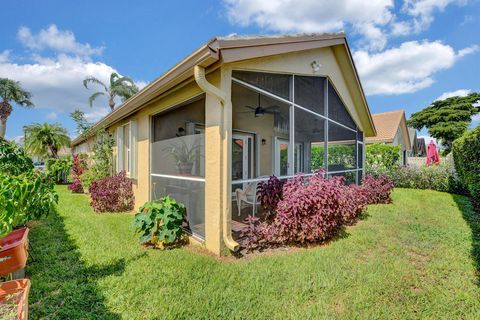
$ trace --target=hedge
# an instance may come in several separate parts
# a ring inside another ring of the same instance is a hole
[[[476,128],[467,132],[461,137],[455,140],[452,148],[455,166],[457,173],[473,199],[478,204],[480,204],[480,125]]]

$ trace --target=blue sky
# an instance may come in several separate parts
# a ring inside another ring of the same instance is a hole
[[[19,80],[34,96],[35,109],[29,110],[15,107],[8,123],[7,138],[13,138],[22,135],[22,126],[34,122],[61,122],[75,136],[74,125],[67,115],[76,108],[86,111],[90,119],[97,120],[108,111],[106,101],[98,100],[91,109],[86,102],[90,92],[82,87],[81,79],[90,74],[106,80],[112,70],[131,77],[141,86],[156,78],[195,49],[216,35],[315,32],[346,31],[366,94],[372,113],[404,108],[408,115],[426,106],[440,96],[447,96],[454,92],[461,94],[480,90],[480,36],[478,31],[480,23],[480,0],[411,0],[399,1],[385,0],[371,1],[345,0],[333,1],[311,0],[257,1],[251,0],[155,1],[33,1],[16,0],[2,3],[2,28],[0,32],[0,76]],[[473,122],[479,124],[480,117]]]

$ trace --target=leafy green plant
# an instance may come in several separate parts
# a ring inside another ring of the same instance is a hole
[[[0,173],[0,236],[4,236],[16,227],[22,225],[31,220],[47,215],[54,209],[54,205],[58,202],[58,197],[54,189],[54,182],[44,173],[31,170],[31,171],[16,176]]]
[[[73,165],[72,161],[72,157],[67,156],[60,158],[51,158],[47,160],[46,164],[47,172],[52,178],[57,183],[68,183],[68,176]]]
[[[108,131],[102,129],[97,131],[96,137],[92,149],[93,153],[92,158],[92,166],[90,170],[94,176],[94,180],[98,180],[110,176],[113,172],[113,151],[114,139]]]
[[[19,147],[14,143],[6,140],[0,137],[0,173],[7,174],[18,175],[24,172],[30,171],[34,168],[31,158],[27,156],[23,148]]]
[[[453,156],[456,169],[461,180],[478,206],[480,203],[480,126],[477,126],[476,128],[466,133],[460,138],[454,141],[453,146]]]
[[[381,143],[375,143],[366,146],[366,159],[365,166],[366,174],[370,175],[379,176],[392,172],[395,168],[399,166],[400,152],[401,146],[388,145]]]
[[[152,245],[157,248],[163,248],[166,246],[178,243],[181,239],[183,232],[181,227],[186,213],[185,205],[175,202],[177,201],[167,196],[158,200],[145,203],[139,210],[134,219],[133,224],[137,232],[141,232],[140,243]]]

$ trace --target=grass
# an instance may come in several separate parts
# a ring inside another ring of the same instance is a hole
[[[416,319],[420,318],[441,319],[476,319],[480,317],[479,259],[480,255],[480,219],[473,213],[470,203],[466,198],[433,191],[396,189],[393,194],[393,204],[370,206],[366,218],[347,230],[346,236],[323,246],[284,253],[267,254],[236,260],[220,260],[201,253],[198,249],[186,248],[163,251],[142,249],[131,227],[132,216],[127,214],[96,214],[90,209],[87,196],[71,194],[63,185],[58,190],[60,197],[58,213],[34,225],[30,236],[34,261],[30,261],[27,271],[32,283],[30,298],[31,319],[307,319],[317,318],[359,319]]]

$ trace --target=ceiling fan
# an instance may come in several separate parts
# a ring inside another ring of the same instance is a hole
[[[258,94],[258,106],[256,107],[251,106],[247,105],[243,107],[247,108],[252,110],[249,111],[239,112],[236,113],[251,113],[253,112],[255,117],[261,117],[265,115],[266,114],[275,114],[280,115],[280,112],[276,110],[271,110],[274,109],[278,109],[279,107],[275,105],[274,106],[264,107],[261,106],[261,96],[262,95]]]

